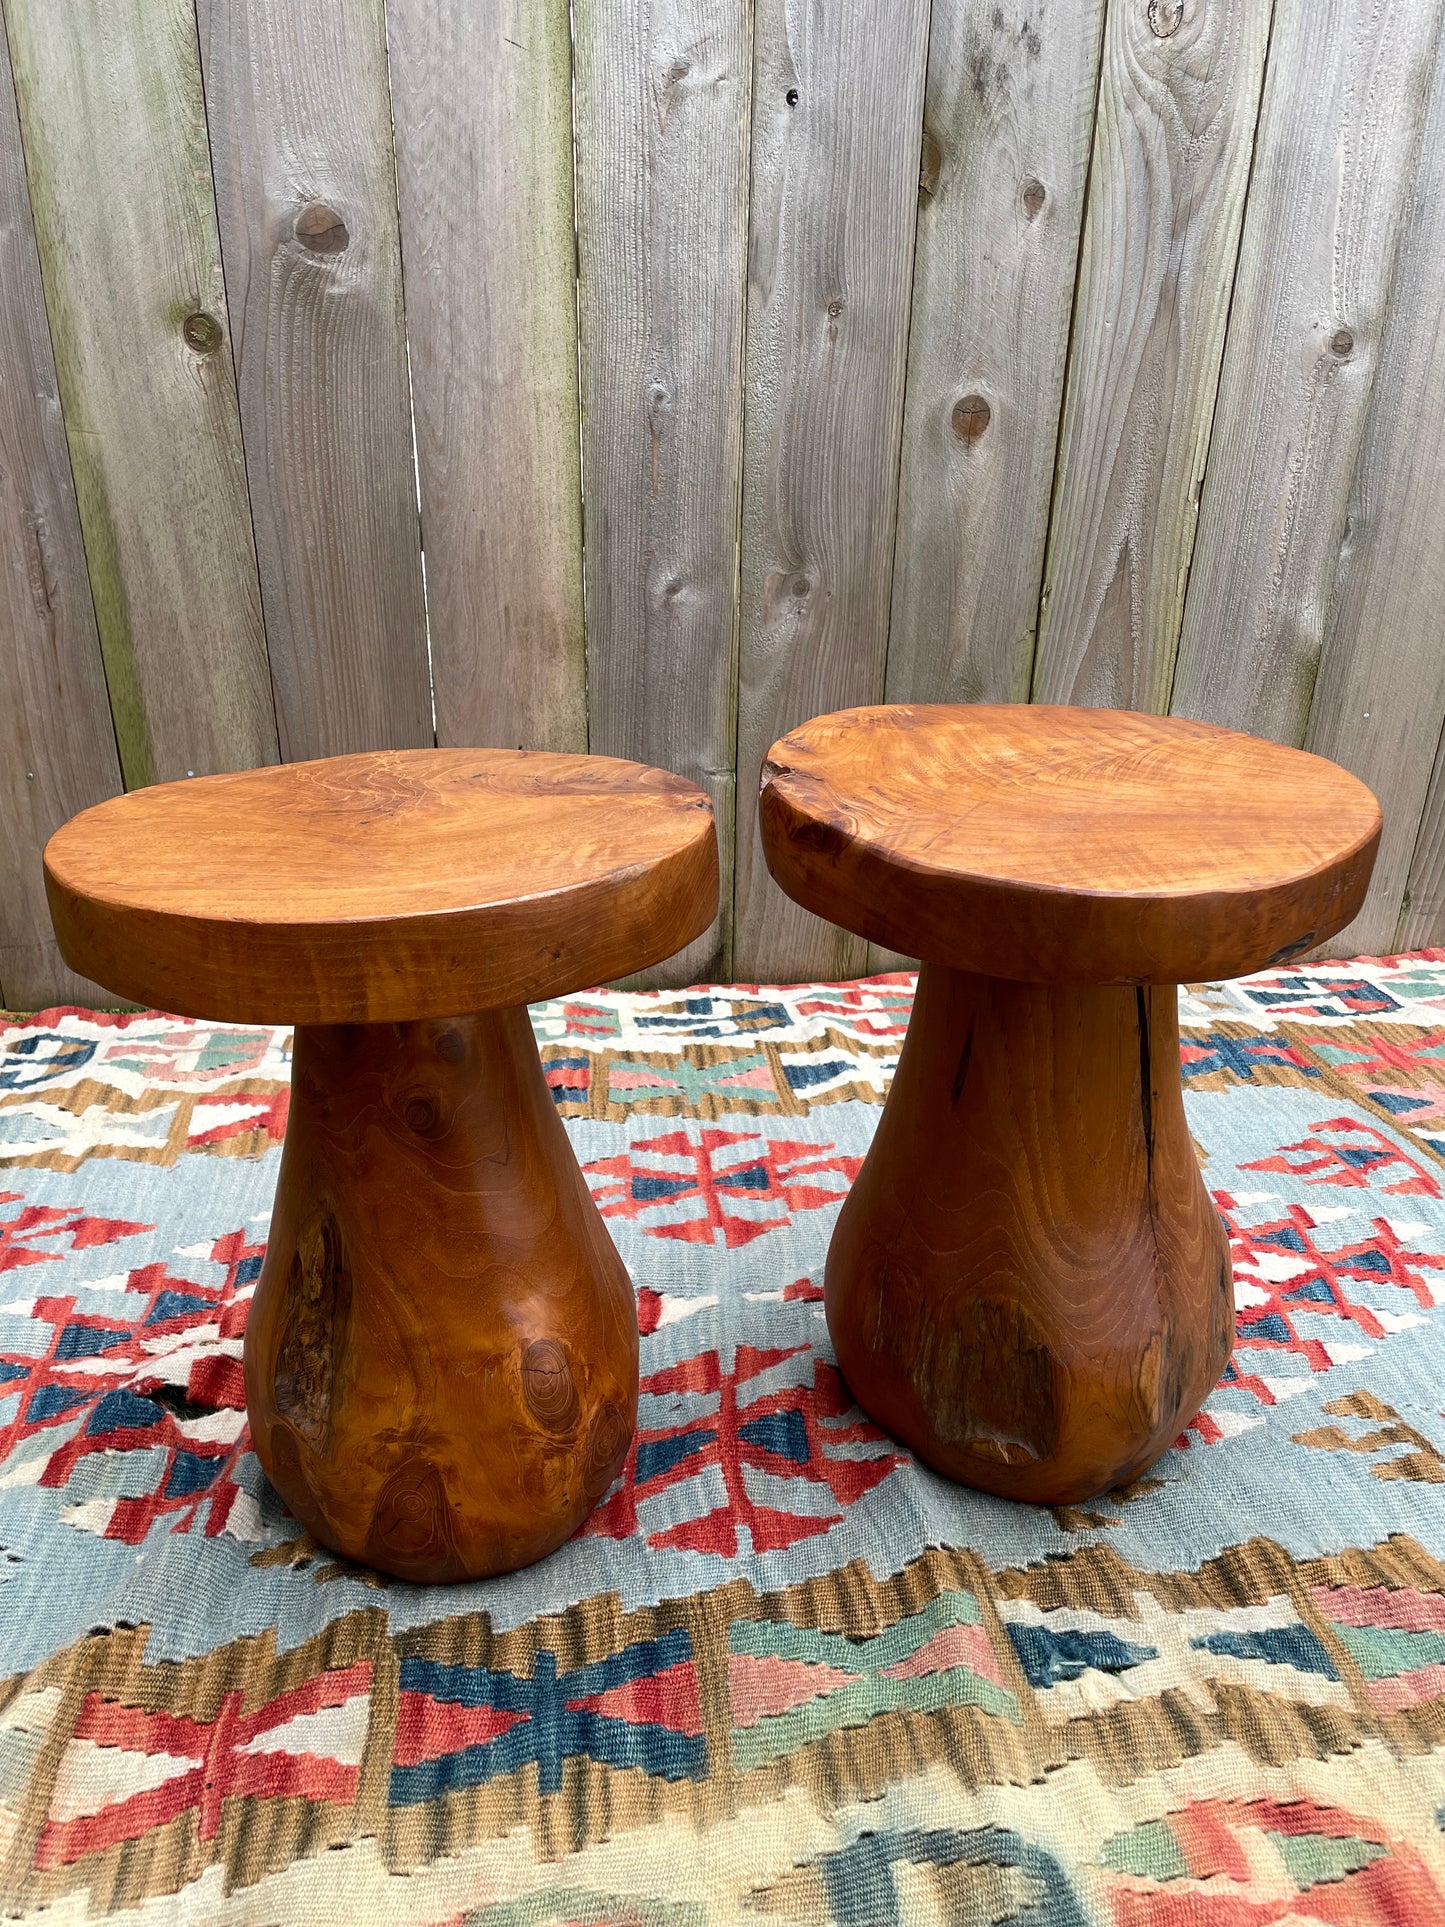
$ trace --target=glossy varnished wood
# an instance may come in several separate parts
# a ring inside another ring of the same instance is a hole
[[[893,705],[819,716],[774,744],[765,766],[759,809],[769,866],[782,888],[824,916],[904,953],[991,975],[1045,983],[1172,983],[1242,974],[1304,951],[1350,921],[1362,902],[1380,832],[1379,806],[1363,783],[1326,760],[1211,725],[1133,713],[1036,705]]]
[[[418,1583],[477,1578],[538,1560],[574,1531],[614,1477],[635,1428],[638,1338],[631,1284],[571,1153],[542,1070],[524,1003],[649,966],[698,936],[717,913],[717,850],[708,795],[667,772],[606,758],[477,749],[370,753],[145,789],[88,810],[59,831],[47,847],[46,886],[63,955],[113,991],[186,1014],[297,1023],[291,1108],[267,1250],[245,1336],[247,1405],[256,1452],[277,1489],[314,1536],[346,1555]]]
[[[578,1526],[613,1478],[630,1441],[636,1413],[638,1337],[631,1285],[573,1157],[545,1080],[524,1008],[393,1025],[303,1027],[296,1032],[292,1105],[267,1252],[246,1332],[245,1372],[252,1438],[264,1468],[302,1522],[330,1547],[409,1580],[440,1583],[512,1569],[546,1555]]]
[[[706,928],[717,908],[717,856],[709,798],[669,772],[609,758],[488,750],[416,750],[363,754],[157,786],[112,799],[72,819],[46,846],[46,883],[56,931],[66,959],[120,995],[182,1013],[234,1020],[315,1023],[398,1021],[514,1005],[626,974],[667,957]]]
[[[1081,1500],[1136,1476],[1171,1443],[1216,1382],[1229,1357],[1233,1318],[1228,1243],[1199,1171],[1183,1112],[1174,990],[1109,986],[1046,987],[924,966],[904,1050],[874,1142],[840,1215],[826,1263],[826,1314],[839,1364],[859,1400],[876,1419],[947,1476],[1015,1498],[1059,1504]]]
[[[1381,829],[1377,802],[1358,780],[1322,759],[1216,728],[1142,715],[1078,709],[896,706],[822,716],[774,744],[763,774],[761,829],[772,874],[798,901],[864,935],[925,959],[907,1038],[873,1144],[836,1224],[825,1275],[826,1314],[838,1361],[860,1404],[944,1474],[1012,1498],[1066,1505],[1131,1480],[1165,1449],[1199,1408],[1229,1359],[1233,1312],[1228,1244],[1195,1162],[1181,1094],[1175,982],[1237,974],[1306,949],[1343,926],[1362,901]]]

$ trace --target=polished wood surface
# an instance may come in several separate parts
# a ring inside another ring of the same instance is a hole
[[[152,787],[109,800],[71,820],[46,846],[46,884],[56,931],[66,960],[122,996],[184,1014],[236,1020],[314,1024],[398,1021],[515,1005],[624,975],[671,955],[708,926],[717,906],[717,852],[709,797],[672,773],[608,758],[505,751],[431,749],[354,755]]]
[[[1365,785],[1325,759],[1203,723],[1125,712],[1033,705],[894,705],[822,715],[779,740],[766,761],[759,810],[769,865],[781,887],[823,916],[906,954],[994,976],[1055,983],[1171,983],[1237,975],[1303,952],[1347,924],[1362,902],[1381,829],[1379,806]]]
[[[1014,1499],[1071,1504],[1138,1477],[1195,1414],[1230,1358],[1234,1308],[1228,1242],[1199,1173],[1182,1106],[1175,982],[1199,976],[1234,975],[1304,950],[1347,923],[1363,898],[1380,833],[1380,809],[1363,784],[1323,759],[1201,724],[1126,713],[1037,707],[895,707],[822,716],[773,745],[759,809],[772,875],[804,905],[925,961],[905,1043],[874,1141],[836,1223],[825,1272],[826,1316],[839,1364],[860,1404],[942,1473]]]
[[[63,954],[113,991],[187,1014],[296,1023],[291,1107],[265,1261],[248,1320],[245,1348],[247,1406],[256,1454],[280,1493],[314,1537],[348,1556],[417,1583],[479,1578],[538,1560],[575,1531],[617,1473],[636,1423],[638,1336],[632,1287],[570,1149],[542,1070],[525,1003],[645,967],[693,940],[716,915],[719,866],[709,797],[671,773],[607,758],[479,750],[424,750],[357,755],[153,788],[119,797],[75,817],[47,846],[46,885]]]
[[[475,1578],[532,1562],[573,1533],[612,1480],[633,1434],[639,1340],[631,1285],[573,1157],[545,1080],[525,1009],[393,1025],[301,1027],[296,1033],[292,1104],[265,1261],[248,1321],[245,1357],[247,1403],[254,1446],[267,1473],[309,1531],[343,1554],[419,1583]]]
[[[1227,1239],[1201,1178],[1183,1112],[1175,996],[1172,989],[1023,984],[925,965],[903,1052],[874,1142],[840,1214],[826,1263],[826,1313],[841,1371],[869,1413],[947,1476],[1014,1498],[1060,1504],[1082,1500],[1135,1477],[1169,1446],[1215,1384],[1229,1357],[1234,1316]]]

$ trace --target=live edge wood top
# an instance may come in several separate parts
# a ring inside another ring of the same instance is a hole
[[[781,887],[807,908],[880,944],[956,968],[1022,981],[1072,983],[1182,982],[1239,975],[1301,953],[1348,924],[1363,900],[1381,830],[1379,804],[1364,783],[1320,757],[1205,723],[1130,712],[1040,705],[889,705],[820,716],[776,742],[765,761],[759,808],[769,868]]]
[[[672,954],[708,926],[717,908],[718,868],[710,798],[672,773],[612,758],[480,749],[419,749],[354,755],[175,782],[132,791],[79,814],[52,836],[45,853],[46,889],[62,954],[75,967],[123,997],[183,1014],[233,1020],[305,1023],[387,1022],[454,1015],[519,1004],[634,972]]]

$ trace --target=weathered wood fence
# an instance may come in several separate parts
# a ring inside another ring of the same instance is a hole
[[[1081,701],[1202,715],[1332,754],[1377,787],[1387,827],[1372,895],[1338,952],[1445,942],[1445,0],[594,0],[514,0],[0,0],[0,996],[17,1006],[88,994],[52,949],[37,852],[61,819],[123,785],[382,745],[481,743],[596,750],[670,765],[713,792],[724,849],[724,913],[670,977],[827,977],[867,968],[866,947],[786,904],[765,876],[753,811],[766,746],[810,712],[882,699]]]

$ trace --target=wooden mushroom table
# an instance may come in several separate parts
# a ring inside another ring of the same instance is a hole
[[[871,707],[820,717],[777,742],[764,766],[760,821],[771,874],[796,901],[854,932],[923,960],[912,1020],[874,1142],[835,1226],[825,1277],[826,1316],[839,1364],[860,1404],[942,1473],[1008,1497],[1051,1503],[1075,1502],[1133,1479],[1172,1442],[1215,1384],[1231,1353],[1233,1310],[1228,1242],[1199,1172],[1182,1101],[1175,985],[1241,974],[1297,955],[1344,927],[1361,906],[1381,829],[1379,806],[1366,786],[1327,760],[1209,725],[1123,712],[1021,705]]]
[[[557,1118],[524,1006],[664,959],[708,926],[718,902],[716,845],[709,798],[675,775],[608,758],[479,750],[418,750],[349,756],[144,788],[85,811],[54,835],[44,857],[52,917],[66,961],[124,997],[189,1015],[296,1024],[292,1100],[268,1245],[245,1336],[245,1379],[253,1442],[264,1469],[308,1530],[337,1551],[413,1581],[455,1581],[519,1567],[548,1553],[577,1527],[621,1466],[636,1422],[638,1338],[632,1289]]]

